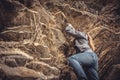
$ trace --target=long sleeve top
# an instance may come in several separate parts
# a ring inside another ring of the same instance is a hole
[[[87,34],[86,34],[83,32],[75,30],[71,24],[69,24],[65,29],[66,32],[70,34],[74,37],[75,37],[74,44],[75,48],[76,46],[78,50],[79,49],[80,52],[93,52],[89,45],[88,38]]]

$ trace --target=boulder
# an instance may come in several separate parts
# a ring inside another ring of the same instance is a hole
[[[113,66],[112,67],[108,74],[109,74],[108,78],[105,80],[119,80],[120,78],[119,74],[120,76],[120,64],[118,64]]]
[[[26,64],[26,66],[30,68],[36,70],[40,70],[38,71],[45,73],[43,74],[49,75],[53,74],[57,76],[58,75],[60,74],[60,70],[57,68],[48,64],[44,62],[37,61],[33,61],[31,62]]]
[[[0,76],[4,79],[4,77],[2,77],[3,76],[6,76],[7,79],[7,77],[14,80],[17,78],[17,79],[22,78],[27,78],[33,80],[38,79],[36,78],[40,78],[45,79],[46,78],[45,75],[39,72],[35,71],[31,69],[29,69],[25,67],[12,67],[14,68],[10,67],[9,67],[5,65],[0,64],[0,72],[3,73],[3,74],[4,75]]]

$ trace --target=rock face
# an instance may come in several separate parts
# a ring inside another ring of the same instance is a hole
[[[0,79],[3,80],[76,80],[76,77],[72,69],[66,65],[66,58],[70,56],[71,54],[75,52],[72,42],[74,40],[66,34],[64,30],[67,22],[71,23],[76,29],[80,29],[89,34],[90,34],[94,41],[95,47],[96,47],[95,51],[99,57],[99,71],[100,80],[119,80],[120,70],[119,62],[120,52],[120,26],[119,28],[120,22],[120,4],[119,0],[64,0],[0,0]]]
[[[120,74],[120,64],[116,64],[118,65],[114,65],[111,69],[110,71],[111,75],[110,73],[107,79],[108,80],[119,80],[120,78],[119,74],[120,76],[119,72]]]

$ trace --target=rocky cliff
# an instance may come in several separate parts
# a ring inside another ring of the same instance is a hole
[[[72,42],[73,38],[69,37],[64,31],[65,27],[65,23],[69,22],[77,29],[81,29],[85,32],[91,35],[94,41],[95,47],[96,47],[95,51],[99,57],[99,71],[100,80],[119,80],[120,70],[120,64],[119,60],[120,54],[120,17],[120,4],[119,0],[64,0],[0,0],[0,80],[76,80],[76,77],[74,73],[71,68],[66,65],[66,58],[71,54],[75,52]]]

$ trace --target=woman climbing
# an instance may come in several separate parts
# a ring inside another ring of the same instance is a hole
[[[74,46],[77,50],[77,53],[73,55],[68,58],[69,65],[73,68],[77,76],[78,80],[99,80],[97,70],[98,72],[98,58],[94,51],[94,47],[92,43],[91,45],[91,37],[83,32],[75,30],[72,25],[68,23],[67,27],[66,27],[65,31],[75,38],[74,42]]]

